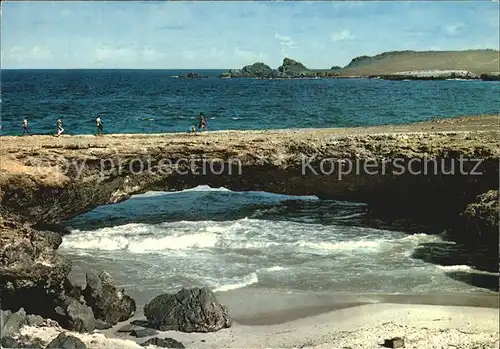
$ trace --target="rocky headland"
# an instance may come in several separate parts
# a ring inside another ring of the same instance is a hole
[[[371,56],[361,56],[353,58],[349,64],[337,71],[341,77],[367,77],[394,80],[436,80],[459,79],[474,80],[478,79],[485,80],[499,80],[498,69],[500,50],[474,50],[452,51],[416,51],[406,50],[404,51],[391,51]]]
[[[232,69],[218,77],[223,78],[244,78],[277,79],[320,78],[366,78],[392,80],[470,80],[499,81],[500,77],[498,70],[500,52],[496,50],[437,51],[392,51],[370,56],[365,55],[353,58],[347,65],[343,67],[336,65],[324,70],[310,69],[299,62],[290,58],[284,58],[281,66],[275,69],[262,62],[255,63],[239,69]]]
[[[0,287],[3,327],[4,340],[26,347],[27,339],[19,335],[20,329],[34,321],[43,326],[56,326],[79,333],[90,333],[108,328],[133,317],[137,310],[136,302],[103,271],[88,271],[85,287],[74,285],[68,280],[72,262],[57,252],[64,229],[58,225],[65,220],[104,204],[116,203],[137,194],[152,190],[175,191],[206,185],[239,191],[258,190],[293,195],[315,195],[321,198],[369,203],[372,218],[393,222],[414,222],[426,227],[426,231],[440,233],[445,229],[450,239],[465,246],[482,261],[475,263],[490,271],[498,269],[498,187],[500,148],[499,115],[438,120],[414,124],[342,129],[207,132],[203,134],[119,135],[93,136],[50,136],[2,137],[0,172],[1,204],[0,241]],[[174,330],[188,332],[212,332],[233,326],[228,309],[219,303],[207,288],[180,291],[177,295],[159,295],[143,308],[146,319],[144,328],[135,328],[133,333],[150,337],[158,330]],[[61,346],[64,342],[83,348],[77,340],[55,333],[41,347]],[[332,163],[357,164],[358,171],[333,168]],[[201,171],[209,163],[213,171]],[[289,64],[299,70],[303,68],[297,64]]]

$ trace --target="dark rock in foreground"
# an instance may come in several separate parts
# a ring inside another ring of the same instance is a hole
[[[155,338],[150,339],[141,344],[141,346],[145,346],[154,345],[159,347],[172,348],[185,348],[185,347],[182,343],[175,340],[176,339],[169,338],[165,338],[163,339],[155,337]]]
[[[92,332],[95,328],[95,321],[94,314],[92,310],[89,306],[84,305],[73,298],[68,299],[66,309],[59,307],[57,309],[60,314],[64,319],[65,321],[61,320],[59,321],[62,327],[74,331],[83,333],[86,332]]]
[[[229,316],[227,307],[218,303],[214,294],[207,287],[201,288],[183,289],[175,294],[163,294],[156,297],[148,304],[144,308],[144,313],[149,323],[155,328],[163,331],[172,330],[187,332],[214,332],[224,328],[231,328],[232,322]]]
[[[500,212],[499,201],[499,190],[490,190],[488,192],[478,195],[475,201],[469,204],[465,210],[461,215],[462,221],[462,225],[468,238],[485,243],[491,243],[498,247],[499,237],[499,216]]]
[[[155,335],[159,334],[158,333],[157,331],[151,328],[144,328],[142,329],[135,329],[130,332],[130,335],[138,338],[147,337]]]
[[[79,338],[69,335],[65,335],[67,334],[63,332],[58,335],[55,339],[50,342],[46,348],[47,349],[57,348],[58,349],[87,349],[87,347],[83,341],[82,342]]]
[[[91,274],[86,274],[86,280],[87,286],[82,292],[86,303],[92,308],[95,318],[103,321],[109,324],[114,325],[119,322],[127,320],[133,316],[136,310],[136,305],[134,300],[129,296],[124,294],[124,289],[120,289],[115,286],[112,278],[108,273],[103,272],[98,276]]]
[[[27,317],[26,313],[22,307],[20,310],[14,313],[9,314],[7,313],[2,324],[1,334],[4,336],[10,336],[18,333],[22,326],[27,325]]]
[[[101,330],[108,329],[112,327],[112,325],[104,321],[97,319],[95,322],[95,328],[99,330]]]
[[[73,286],[67,277],[71,270],[71,263],[64,257],[58,254],[56,250],[62,242],[61,236],[57,233],[46,231],[37,231],[15,222],[4,220],[0,226],[0,293],[2,297],[2,309],[14,311],[23,310],[6,318],[9,334],[19,330],[17,318],[22,316],[21,324],[39,325],[51,319],[58,322],[60,326],[66,329],[81,332],[91,332],[97,327],[103,329],[131,317],[135,311],[135,301],[124,294],[124,290],[115,288],[109,274],[103,273],[98,277],[87,276],[88,286],[83,292],[80,287]],[[94,314],[102,321],[97,324]],[[26,317],[26,313],[35,315]],[[7,317],[2,312],[2,318]]]
[[[390,339],[386,339],[384,340],[384,344],[383,346],[387,348],[400,348],[404,347],[404,342],[403,338],[397,337]]]
[[[19,341],[12,337],[8,335],[6,335],[2,333],[1,343],[1,347],[4,348],[22,348],[23,346],[23,344]]]
[[[42,317],[56,319],[57,315],[54,310],[56,306],[60,304],[60,296],[64,294],[68,275],[71,269],[71,263],[64,257],[58,254],[55,250],[62,241],[58,234],[47,232],[39,232],[12,222],[5,222],[0,228],[0,286],[0,293],[2,297],[2,309],[8,309],[16,311],[22,308],[29,314],[41,315]]]

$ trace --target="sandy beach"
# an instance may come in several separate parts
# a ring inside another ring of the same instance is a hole
[[[492,308],[407,304],[379,303],[358,306],[337,310],[271,325],[244,325],[236,323],[231,328],[213,333],[185,333],[169,331],[160,333],[159,338],[169,337],[182,342],[186,348],[313,348],[317,349],[336,348],[380,348],[386,338],[401,337],[405,339],[405,348],[425,349],[430,348],[499,348],[499,310]],[[119,323],[114,329],[106,331],[106,335],[100,333],[90,334],[73,334],[83,340],[89,348],[107,348],[112,347],[131,348],[141,348],[136,342],[143,343],[147,338],[136,339],[125,333],[116,334],[116,329],[124,325]],[[43,328],[25,327],[21,333],[42,338],[48,341],[55,337],[60,330],[52,328]]]

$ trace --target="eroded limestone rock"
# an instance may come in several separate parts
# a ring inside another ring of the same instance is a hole
[[[214,332],[224,328],[228,328],[232,326],[232,321],[228,313],[227,307],[218,303],[214,294],[207,287],[199,288],[183,289],[175,294],[163,294],[156,297],[148,304],[144,308],[144,313],[149,323],[155,328],[163,331],[174,330],[185,332]]]

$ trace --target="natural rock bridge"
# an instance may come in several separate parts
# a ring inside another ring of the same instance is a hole
[[[199,134],[122,135],[54,137],[50,136],[2,137],[1,160],[2,217],[35,225],[57,223],[103,204],[119,202],[133,195],[151,190],[177,191],[201,185],[226,188],[237,191],[258,190],[291,195],[315,195],[320,198],[364,202],[382,214],[424,222],[439,223],[440,228],[447,228],[477,195],[498,187],[498,163],[500,155],[498,123],[499,116],[485,116],[443,120],[409,125],[372,127],[366,128],[210,132]]]
[[[103,204],[118,202],[136,194],[152,190],[181,190],[199,185],[222,186],[234,190],[260,190],[277,193],[299,195],[315,195],[321,198],[363,202],[368,203],[375,217],[409,220],[436,230],[448,229],[456,240],[467,238],[467,249],[475,256],[484,257],[482,263],[487,270],[496,270],[498,266],[498,163],[500,158],[498,116],[473,117],[418,124],[367,128],[239,132],[233,131],[192,134],[77,136],[56,138],[51,136],[1,137],[1,161],[0,288],[3,309],[17,310],[22,307],[29,313],[57,320],[66,329],[93,330],[95,318],[110,324],[129,318],[136,308],[135,302],[113,286],[106,289],[112,300],[103,301],[105,296],[72,284],[68,278],[72,262],[56,252],[62,241],[61,236],[53,231],[60,228],[57,223]],[[101,281],[89,275],[87,282],[99,289]],[[81,302],[81,294],[87,297],[85,306]]]

